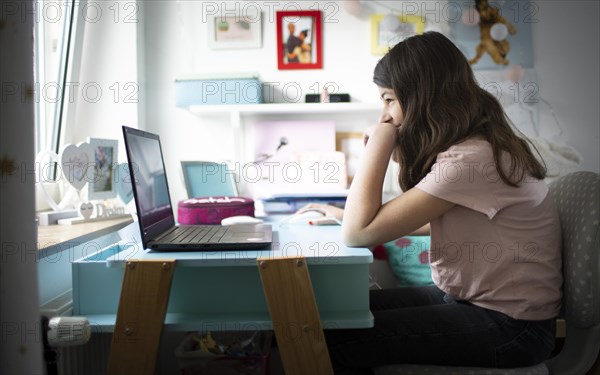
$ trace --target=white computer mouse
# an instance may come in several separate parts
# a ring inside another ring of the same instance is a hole
[[[233,217],[229,217],[222,219],[221,224],[222,225],[248,224],[256,224],[264,222],[263,220],[254,217],[248,216],[231,216]]]
[[[290,223],[299,223],[308,224],[311,220],[319,218],[323,218],[325,215],[323,212],[315,210],[308,210],[303,212],[294,214],[290,219],[289,218]]]

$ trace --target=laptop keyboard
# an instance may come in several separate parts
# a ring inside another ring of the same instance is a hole
[[[228,228],[220,226],[210,225],[202,226],[185,227],[179,227],[174,230],[163,238],[160,242],[167,242],[180,244],[201,243],[218,243],[224,235]]]

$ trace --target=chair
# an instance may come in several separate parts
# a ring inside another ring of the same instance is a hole
[[[181,161],[181,165],[188,198],[214,196],[238,196],[238,192],[235,179],[235,173],[229,169],[227,163],[203,161]]]
[[[414,374],[443,375],[504,375],[508,374],[521,375],[528,374],[585,375],[592,367],[598,358],[600,345],[600,175],[592,172],[575,172],[560,178],[550,185],[550,193],[558,210],[561,223],[563,242],[563,310],[562,315],[566,322],[566,338],[561,351],[554,357],[538,365],[523,368],[507,369],[490,369],[467,367],[416,365],[392,365],[379,367],[374,370],[376,375]]]

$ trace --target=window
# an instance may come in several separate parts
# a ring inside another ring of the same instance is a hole
[[[77,24],[77,12],[80,6],[79,1],[73,0],[50,1],[44,0],[33,1],[35,18],[34,22],[35,50],[35,90],[36,149],[36,153],[47,150],[59,152],[61,130],[66,118],[66,109],[69,103],[69,77],[73,59],[74,37]]]

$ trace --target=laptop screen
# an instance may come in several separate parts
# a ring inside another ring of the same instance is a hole
[[[174,224],[174,220],[162,155],[160,141],[157,135],[130,128],[124,128],[124,133],[128,158],[132,175],[132,182],[140,223],[145,233],[151,227],[165,220],[169,221],[163,225],[167,227]]]

